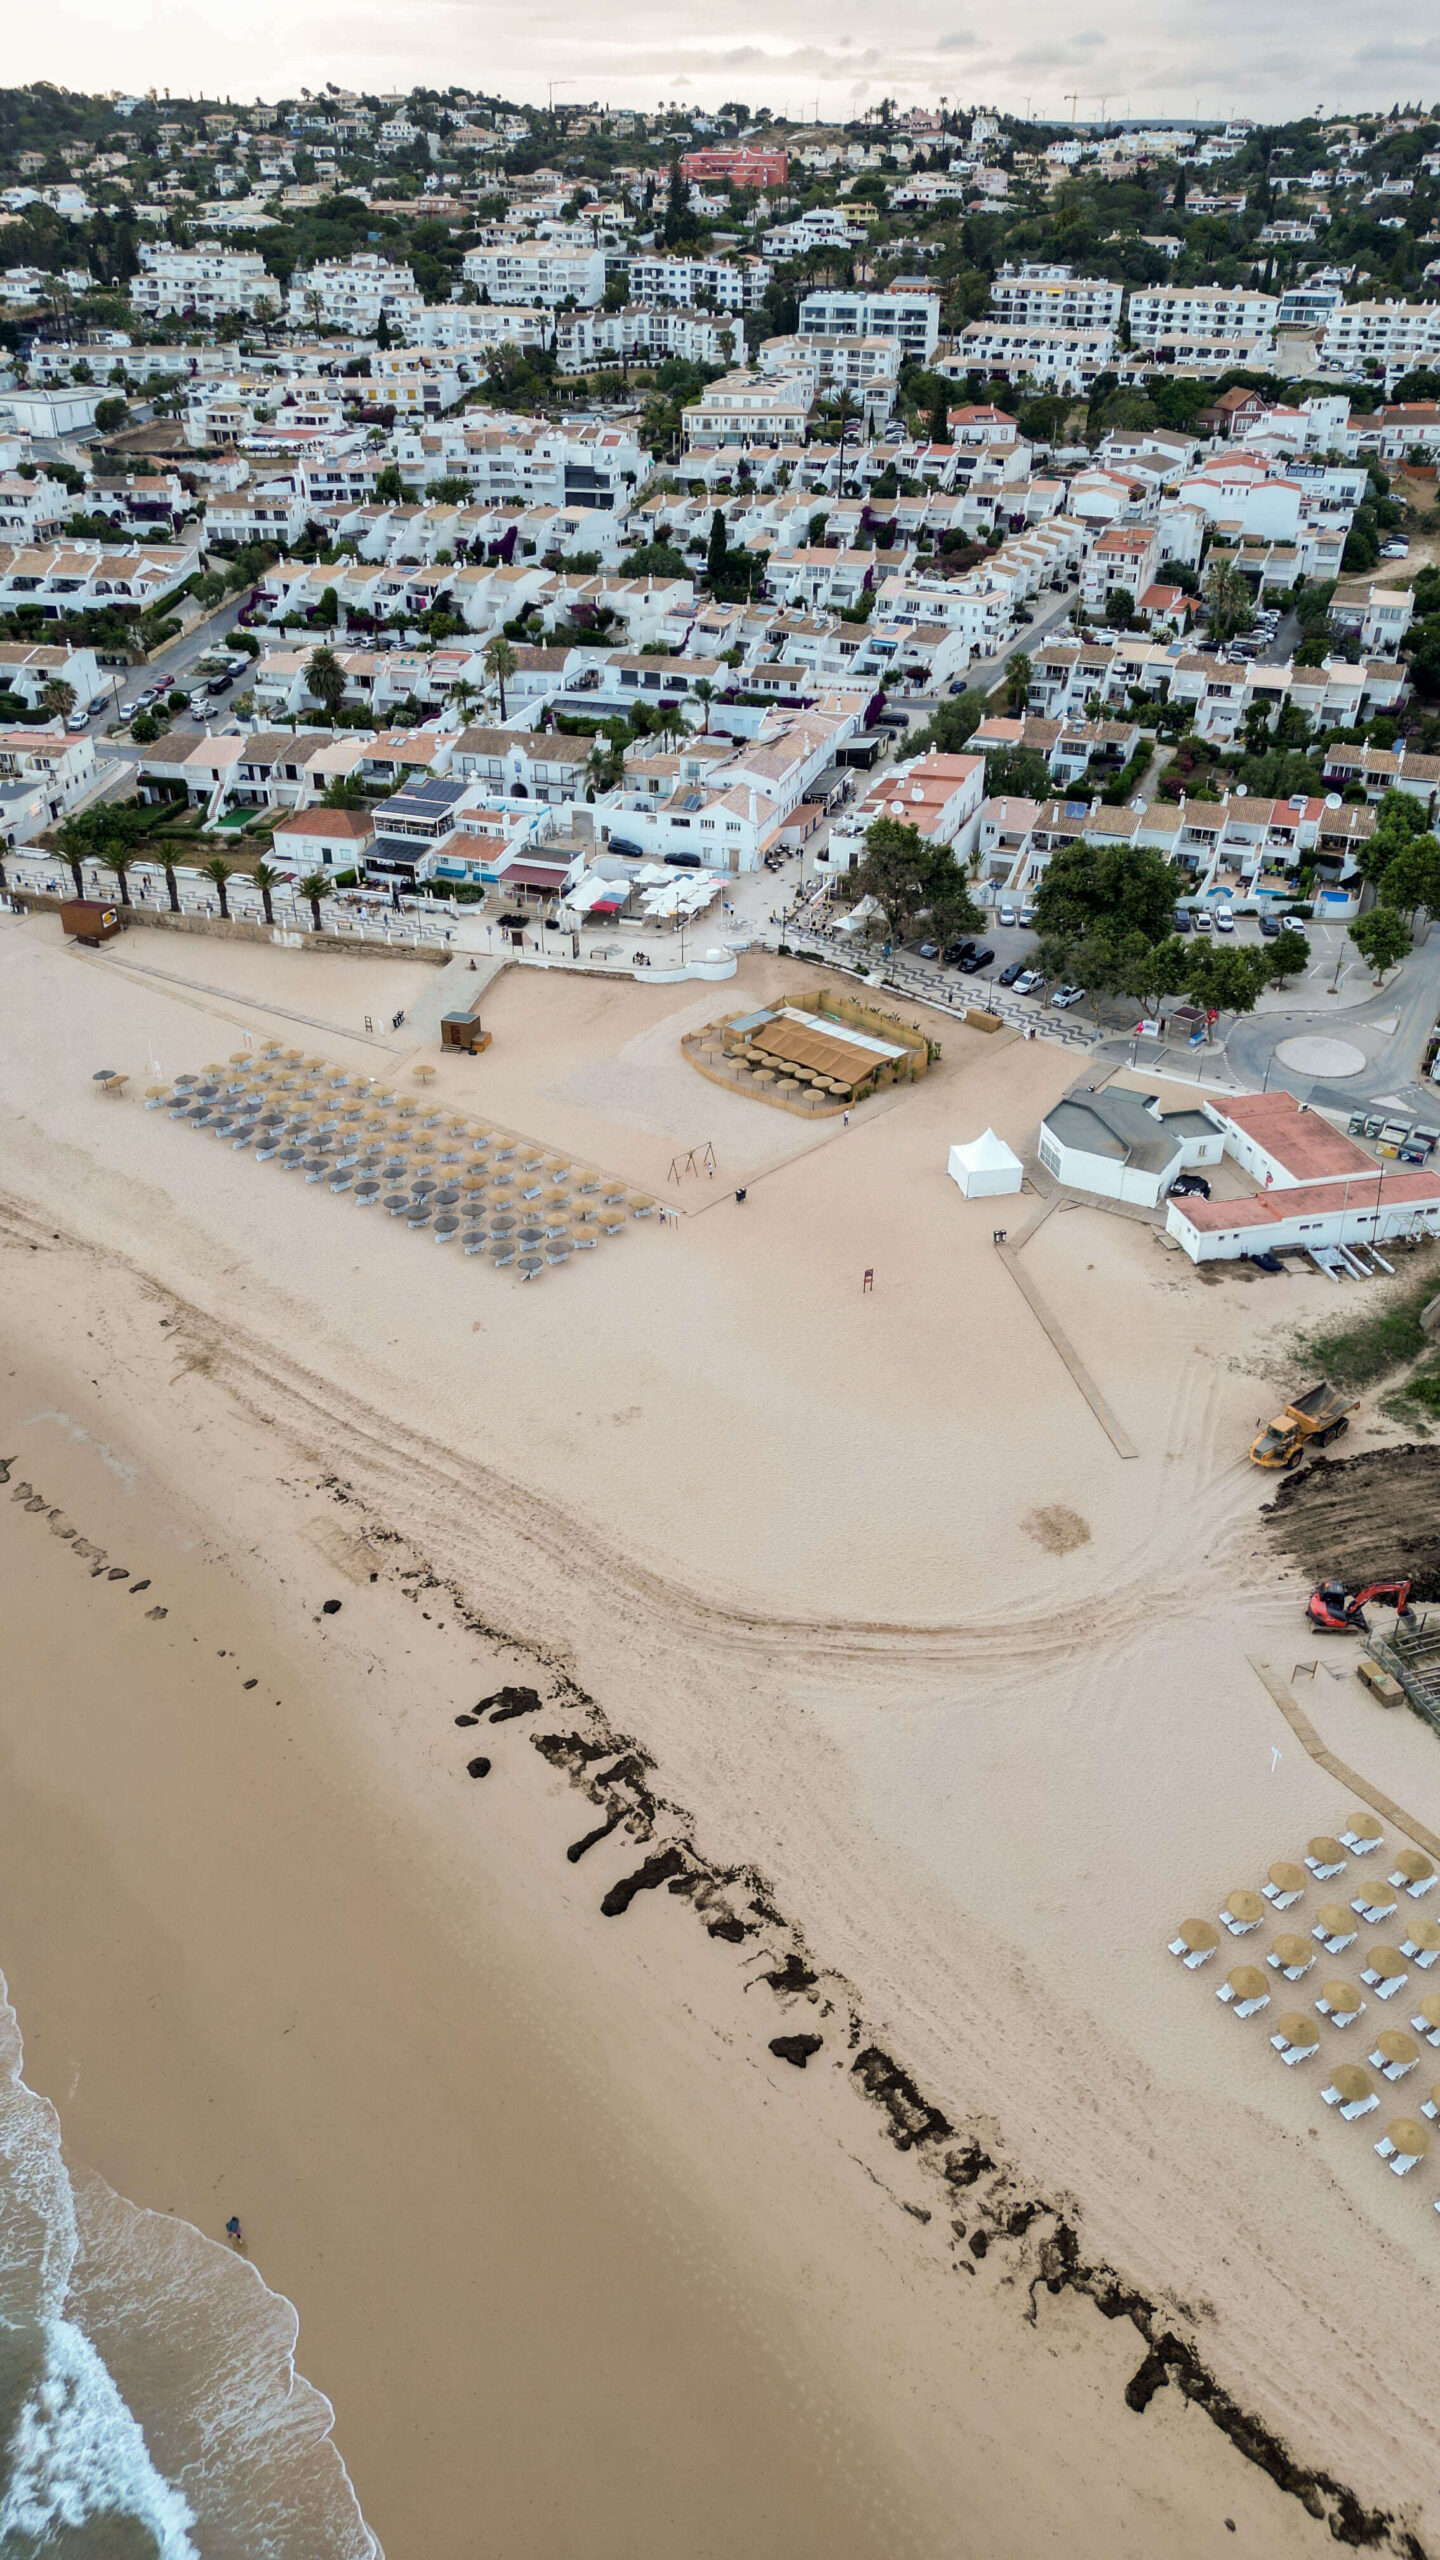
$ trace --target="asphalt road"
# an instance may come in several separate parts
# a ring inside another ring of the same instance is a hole
[[[1234,1080],[1247,1087],[1279,1086],[1328,1110],[1345,1111],[1367,1102],[1394,1099],[1428,1119],[1440,1118],[1440,1088],[1416,1075],[1427,1033],[1440,1012],[1440,932],[1432,931],[1429,941],[1416,949],[1389,981],[1361,1004],[1327,1010],[1322,1002],[1237,1018],[1225,1041],[1225,1055]],[[1325,1082],[1294,1073],[1275,1058],[1280,1043],[1309,1033],[1348,1041],[1366,1053],[1366,1066],[1352,1076]]]

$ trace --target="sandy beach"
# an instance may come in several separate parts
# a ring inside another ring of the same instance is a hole
[[[1319,2551],[1332,2537],[1432,2547],[1436,2176],[1388,2179],[1367,2139],[1164,1953],[1175,1924],[1339,1824],[1350,1801],[1298,1743],[1252,1666],[1305,1658],[1298,1578],[1277,1573],[1243,1452],[1297,1328],[1325,1312],[1325,1281],[1207,1285],[1137,1224],[1066,1206],[1036,1230],[1026,1261],[1140,1452],[1118,1458],[992,1246],[993,1203],[964,1203],[943,1173],[948,1143],[992,1125],[1018,1147],[1076,1072],[1072,1054],[944,1027],[932,1076],[824,1135],[702,1084],[678,1056],[683,1030],[798,981],[786,964],[752,958],[731,988],[607,988],[510,972],[488,997],[486,1058],[438,1061],[443,1097],[660,1192],[674,1153],[712,1141],[718,1172],[669,1189],[678,1212],[526,1290],[92,1089],[92,1065],[196,1067],[292,1007],[325,1055],[381,1073],[309,955],[167,944],[166,975],[65,955],[53,922],[0,922],[5,1414],[0,1531],[17,1679],[0,1720],[0,1957],[27,2040],[27,2078],[60,2108],[68,2149],[137,2203],[216,2231],[239,2208],[257,2268],[299,2311],[298,2368],[334,2402],[336,2442],[390,2559],[460,2560],[485,2540],[545,2560],[689,2547],[780,2554]],[[1425,1823],[1440,1827],[1433,1739],[1321,1673],[1305,1703],[1331,1748]],[[1178,2340],[1205,2383],[1131,2392],[1152,2344]],[[453,1720],[517,1684],[541,1703],[495,1727]],[[667,1848],[675,1863],[611,1917],[601,1903]],[[51,1512],[130,1576],[89,1573]],[[818,2036],[803,2073],[770,2044]]]

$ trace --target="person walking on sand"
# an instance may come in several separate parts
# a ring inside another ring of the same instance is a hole
[[[842,1126],[848,1128],[850,1121],[850,1112],[848,1107],[842,1112]]]
[[[244,2253],[244,2242],[242,2228],[238,2216],[232,2214],[225,2226],[225,2234],[232,2247],[238,2252]]]

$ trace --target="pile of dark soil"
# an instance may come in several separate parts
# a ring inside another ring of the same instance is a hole
[[[1317,1457],[1307,1468],[1287,1476],[1263,1515],[1274,1551],[1315,1579],[1342,1578],[1352,1590],[1366,1581],[1410,1576],[1417,1601],[1440,1601],[1440,1444],[1407,1445],[1336,1460]]]

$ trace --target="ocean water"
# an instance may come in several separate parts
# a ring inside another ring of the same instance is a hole
[[[70,2170],[62,2154],[62,2126],[54,2108],[24,2085],[21,2033],[0,1976],[0,2560],[383,2560],[331,2436],[332,2405],[294,2370],[298,2315],[243,2259],[184,2222],[132,2206],[93,2174]]]

